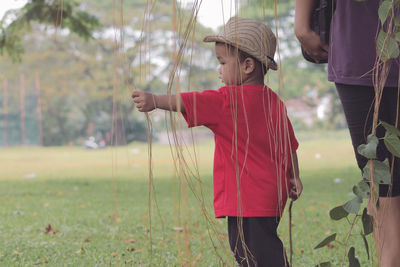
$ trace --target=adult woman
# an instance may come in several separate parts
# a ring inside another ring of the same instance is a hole
[[[366,143],[366,138],[372,129],[372,119],[374,99],[375,98],[373,78],[375,70],[374,66],[376,59],[376,37],[380,27],[378,13],[379,1],[373,0],[368,0],[361,2],[353,0],[336,1],[336,9],[332,20],[330,42],[329,47],[322,44],[317,34],[310,29],[310,14],[315,4],[315,0],[296,0],[295,33],[307,53],[317,61],[328,57],[328,80],[334,82],[343,105],[343,109],[347,120],[358,165],[362,171],[368,160],[358,154],[356,148],[361,144]],[[400,250],[400,170],[399,159],[395,158],[392,187],[380,186],[379,191],[380,195],[379,199],[380,207],[377,211],[372,208],[373,204],[369,204],[369,209],[375,220],[374,235],[379,257],[380,266],[385,267],[400,266],[400,258],[397,254]],[[398,94],[399,71],[397,59],[390,62],[390,71],[385,86],[379,112],[379,119],[394,125],[396,121]],[[386,158],[391,162],[392,156],[386,149],[382,142],[378,147],[378,160]],[[382,127],[378,127],[377,132],[378,137],[382,137],[384,133]]]

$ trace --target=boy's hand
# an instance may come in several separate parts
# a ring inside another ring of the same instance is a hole
[[[134,90],[132,93],[132,97],[134,102],[136,105],[137,109],[141,112],[148,112],[154,110],[156,107],[156,98],[153,94],[141,91]]]
[[[301,182],[300,178],[290,178],[289,189],[289,197],[293,200],[297,200],[300,196],[302,192],[303,188],[302,182]]]

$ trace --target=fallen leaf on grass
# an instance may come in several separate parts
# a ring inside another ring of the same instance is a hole
[[[84,254],[85,252],[86,251],[82,248],[81,248],[75,252],[78,254]]]
[[[332,249],[336,247],[330,243],[329,243],[325,246],[329,249]]]
[[[42,260],[43,261],[38,261],[32,264],[34,265],[47,264],[48,262],[45,256]]]
[[[44,233],[46,234],[53,235],[57,234],[59,232],[58,230],[54,230],[50,224],[48,224],[48,225],[45,229]]]
[[[115,257],[119,255],[115,252],[112,252],[111,255],[113,257]]]
[[[131,238],[123,238],[123,242],[126,243],[134,243],[137,241],[135,239]]]
[[[160,240],[159,245],[165,248],[169,247],[168,246],[165,242],[161,241]]]
[[[111,215],[107,217],[110,219],[112,219],[116,222],[120,222],[122,220],[119,218],[114,214],[115,215]]]

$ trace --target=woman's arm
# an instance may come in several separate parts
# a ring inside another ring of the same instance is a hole
[[[310,22],[312,11],[315,5],[315,0],[296,0],[295,5],[295,18],[294,31],[296,36],[302,45],[304,50],[317,62],[323,59],[328,59],[328,45],[322,43],[318,34],[313,31],[310,26]]]
[[[132,97],[135,104],[139,111],[144,112],[148,112],[153,110],[157,108],[165,110],[185,112],[185,109],[180,95],[156,95],[151,93],[140,91],[134,90],[132,93]]]
[[[295,3],[295,21],[294,28],[295,34],[298,38],[299,37],[306,35],[311,31],[310,22],[312,10],[314,9],[315,4],[315,0],[296,0]]]

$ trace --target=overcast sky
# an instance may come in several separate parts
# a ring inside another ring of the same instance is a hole
[[[208,27],[215,29],[222,25],[231,17],[235,15],[237,7],[235,6],[235,2],[239,2],[234,0],[203,0],[201,4],[200,9],[198,15],[198,21],[202,24]],[[192,4],[193,0],[178,0],[183,6],[188,5],[186,6],[190,8]]]
[[[230,17],[234,15],[236,10],[235,5],[236,0],[203,0],[201,4],[198,16],[198,20],[204,25],[211,28],[216,29],[220,26],[224,24]],[[0,18],[2,18],[5,12],[10,9],[21,8],[27,1],[25,0],[1,0],[0,9]],[[178,0],[184,6],[191,7],[193,0]],[[224,12],[221,11],[224,10]]]
[[[23,6],[27,1],[25,0],[1,0],[0,9],[0,18],[2,18],[5,12],[10,9],[19,8]]]

